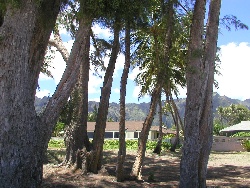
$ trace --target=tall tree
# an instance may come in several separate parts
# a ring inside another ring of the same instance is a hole
[[[90,53],[90,41],[92,21],[96,13],[93,12],[93,8],[98,9],[94,4],[90,4],[90,1],[80,1],[79,15],[76,19],[80,26],[85,27],[83,28],[87,31],[87,35],[85,37],[86,44],[83,49],[84,53],[82,56],[80,68],[80,72],[77,83],[71,95],[71,100],[74,101],[74,105],[73,114],[71,120],[67,126],[65,136],[66,154],[64,163],[70,165],[75,164],[75,168],[82,168],[82,162],[78,161],[76,164],[77,157],[77,151],[86,148],[87,151],[90,151],[91,144],[88,138],[87,132],[88,110],[88,83],[89,79],[90,59],[89,55]],[[78,158],[80,160],[82,158]]]
[[[163,136],[162,128],[163,124],[162,117],[162,107],[161,94],[160,94],[158,102],[159,110],[159,135],[157,139],[157,143],[155,148],[153,152],[154,153],[160,154],[161,152],[161,148]]]
[[[74,42],[71,53],[68,60],[68,64],[60,82],[57,87],[56,91],[50,99],[44,111],[38,117],[35,111],[34,105],[35,95],[38,79],[44,59],[46,48],[51,32],[54,27],[57,16],[63,1],[55,0],[44,0],[40,1],[17,1],[17,4],[7,3],[4,21],[0,28],[1,42],[0,48],[1,76],[0,90],[2,94],[0,98],[1,106],[0,125],[1,129],[0,134],[0,140],[3,144],[0,150],[1,162],[0,181],[2,187],[39,187],[42,180],[42,169],[44,156],[53,128],[59,116],[61,110],[68,98],[78,77],[80,64],[86,43],[87,30],[80,26],[76,33],[76,42]]]
[[[17,4],[11,4],[15,1],[8,1],[7,4],[3,22],[0,28],[0,33],[1,37],[0,44],[0,67],[1,71],[0,88],[1,94],[0,101],[1,105],[0,112],[0,141],[2,145],[0,149],[1,162],[0,163],[0,181],[2,187],[39,187],[42,179],[42,170],[44,154],[54,126],[61,110],[69,95],[77,78],[79,66],[77,63],[82,52],[80,47],[85,45],[83,40],[86,33],[80,28],[76,37],[79,43],[75,43],[73,47],[71,56],[69,58],[70,65],[66,69],[54,95],[52,97],[43,113],[38,118],[34,106],[35,94],[39,75],[44,58],[46,48],[51,32],[54,27],[57,16],[63,1],[57,0],[44,0],[40,1],[17,1]]]
[[[147,84],[153,84],[153,90],[151,94],[151,98],[150,107],[148,114],[143,124],[143,126],[138,142],[138,146],[137,155],[131,172],[131,176],[136,178],[140,178],[142,166],[145,157],[146,145],[147,140],[150,128],[152,124],[156,109],[158,100],[162,90],[163,85],[167,76],[164,67],[166,67],[170,60],[170,52],[172,44],[172,34],[174,22],[174,9],[173,5],[174,5],[173,1],[169,1],[168,3],[163,3],[161,8],[163,9],[163,15],[167,14],[166,32],[163,32],[164,36],[162,42],[158,35],[157,24],[158,18],[153,18],[154,24],[151,29],[153,37],[153,45],[151,53],[153,54],[150,60],[151,61],[149,65],[146,64],[147,67],[150,67],[148,73],[155,77],[155,83],[152,83],[153,78],[147,76],[149,75],[144,75],[143,78],[151,81]],[[144,92],[149,90],[150,85],[144,85]],[[163,44],[163,54],[159,53],[160,49],[160,44]],[[160,16],[160,20],[165,20]],[[164,11],[167,6],[167,12]],[[148,57],[144,58],[147,59]]]
[[[119,50],[119,35],[121,28],[120,18],[118,12],[116,12],[115,16],[115,20],[113,24],[114,30],[114,38],[112,46],[112,50],[108,66],[105,75],[103,83],[103,87],[101,89],[101,93],[100,102],[98,110],[97,118],[96,122],[94,135],[93,140],[93,149],[91,153],[91,164],[90,171],[97,173],[101,168],[102,164],[103,150],[104,136],[108,111],[110,94],[113,80],[113,75],[118,54]]]
[[[215,67],[214,69],[216,54],[216,50],[218,34],[219,14],[220,12],[221,0],[211,0],[209,8],[208,21],[206,28],[205,39],[205,45],[204,42],[204,20],[205,16],[206,0],[196,0],[193,15],[188,52],[187,73],[186,71],[187,83],[187,96],[186,103],[184,142],[180,167],[180,187],[206,187],[207,164],[212,144],[212,131],[213,127],[212,122],[212,100],[214,76]]]
[[[124,165],[126,153],[125,128],[125,105],[126,89],[127,81],[130,65],[130,22],[131,21],[127,20],[125,28],[125,62],[123,71],[120,84],[120,113],[119,132],[119,149],[117,159],[117,164],[116,173],[117,181],[123,181],[125,177],[124,168],[123,163]]]

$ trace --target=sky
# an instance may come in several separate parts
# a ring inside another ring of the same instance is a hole
[[[220,26],[220,32],[218,38],[218,45],[221,49],[220,54],[220,70],[221,75],[215,75],[215,78],[219,85],[219,88],[214,88],[214,91],[219,93],[222,97],[224,95],[231,98],[243,100],[250,99],[250,30],[236,30],[232,27],[231,31],[226,30],[223,26]],[[50,71],[52,72],[53,78],[49,78],[41,73],[38,80],[40,89],[37,91],[36,96],[40,98],[44,96],[52,96],[58,84],[65,69],[66,65],[59,52],[56,52]],[[221,18],[227,15],[234,15],[242,22],[250,27],[250,0],[222,0],[222,4],[220,16]],[[126,99],[126,103],[136,103],[149,102],[151,97],[147,96],[138,99],[138,95],[140,90],[139,86],[136,86],[134,80],[139,71],[138,69],[131,69],[128,78]],[[114,74],[114,80],[111,93],[110,102],[119,102],[120,80],[124,62],[124,55],[119,54],[116,65],[116,68]],[[100,101],[100,87],[102,87],[103,80],[99,77],[95,76],[91,70],[90,74],[89,87],[89,101]],[[65,45],[70,52],[73,42],[73,41],[69,35],[65,30],[61,29],[60,32]],[[94,33],[100,37],[110,38],[112,35],[110,31],[101,29],[98,25],[94,25],[93,28]],[[180,88],[180,93],[179,98],[186,97],[186,89]],[[104,61],[106,66],[109,60],[107,57]],[[103,71],[100,75],[105,76]]]

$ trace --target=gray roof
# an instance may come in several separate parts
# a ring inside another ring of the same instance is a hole
[[[239,131],[250,131],[250,121],[241,121],[240,123],[229,127],[227,127],[221,130],[220,132],[224,132]]]

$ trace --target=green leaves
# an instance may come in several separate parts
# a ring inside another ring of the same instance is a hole
[[[241,122],[242,121],[250,120],[250,110],[246,107],[242,105],[238,105],[232,104],[230,106],[226,107],[218,107],[217,111],[219,115],[219,118],[222,124],[229,125],[233,125]]]

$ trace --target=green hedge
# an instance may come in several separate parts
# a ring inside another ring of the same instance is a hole
[[[64,148],[65,147],[64,140],[59,139],[61,140],[57,140],[51,139],[48,144],[48,147],[55,148]]]
[[[104,150],[120,149],[119,148],[119,140],[105,140],[104,143]],[[136,150],[138,147],[138,140],[126,140],[126,149],[131,150]],[[149,150],[154,150],[155,146],[156,148],[157,141],[153,141],[149,140],[148,142],[147,140],[146,149]],[[166,142],[163,142],[162,145],[163,148],[169,149],[171,146],[171,144]]]
[[[242,145],[243,143],[244,148],[249,152],[250,152],[250,140],[246,139],[248,140],[243,140]]]
[[[108,140],[104,140],[104,147],[103,145],[104,150],[108,150],[119,149],[119,140],[115,140],[111,139],[110,140],[106,139]],[[64,141],[62,140],[55,140],[51,139],[49,142],[48,146],[54,148],[61,148],[65,147]],[[126,140],[126,148],[129,150],[136,150],[138,146],[138,141],[136,140]],[[149,140],[150,141],[147,141],[146,149],[148,150],[152,150],[156,147],[157,141],[153,141]],[[166,149],[169,149],[171,146],[171,144],[166,142],[162,142],[162,147]]]
[[[234,134],[230,137],[250,137],[250,132],[239,132]]]

